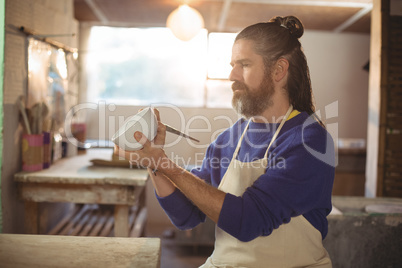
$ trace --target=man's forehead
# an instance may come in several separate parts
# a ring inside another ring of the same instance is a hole
[[[233,51],[234,49],[241,50],[248,50],[253,48],[254,46],[254,42],[252,40],[244,39],[238,39],[240,40],[236,40],[233,45]]]
[[[250,59],[258,57],[260,57],[260,55],[256,54],[254,48],[254,42],[251,40],[243,39],[239,39],[233,44],[232,51],[232,60],[247,59],[245,58]]]

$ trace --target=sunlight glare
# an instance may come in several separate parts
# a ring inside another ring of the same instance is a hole
[[[230,73],[232,69],[230,65],[232,48],[237,33],[209,33],[208,50],[208,77],[215,79],[228,79]]]

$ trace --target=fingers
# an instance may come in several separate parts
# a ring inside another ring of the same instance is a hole
[[[158,109],[156,108],[152,108],[156,116],[158,122],[160,122],[160,113]],[[145,109],[142,108],[137,111],[140,112]]]
[[[134,151],[126,151],[117,146],[115,146],[115,151],[117,155],[124,158],[136,166],[145,167],[153,167],[151,158],[145,156],[142,150]]]
[[[131,163],[133,163],[133,162],[137,164],[136,162],[140,157],[138,153],[137,152],[127,151],[124,150],[116,145],[115,144],[114,153],[114,154],[127,160]]]
[[[134,133],[134,137],[138,143],[139,143],[144,147],[140,150],[134,151],[126,151],[122,149],[115,145],[115,150],[119,156],[123,157],[128,160],[132,163],[135,163],[137,166],[148,167],[155,169],[159,164],[161,160],[165,155],[161,145],[154,146],[147,138],[143,133],[138,131]]]
[[[166,135],[166,125],[162,124],[164,123],[159,122],[158,125],[157,134],[163,136],[163,141],[164,139],[164,138]]]
[[[160,119],[160,114],[158,109],[154,108],[153,109],[155,114],[158,122],[162,121]]]
[[[142,145],[143,145],[144,148],[148,147],[152,144],[150,142],[145,135],[144,135],[140,132],[138,131],[134,133],[134,137],[137,141],[138,142]]]
[[[153,110],[157,119],[158,125],[157,130],[157,134],[153,142],[157,147],[163,148],[164,144],[165,144],[166,130],[166,126],[161,122],[160,117],[160,113],[158,109],[154,108],[153,109]]]

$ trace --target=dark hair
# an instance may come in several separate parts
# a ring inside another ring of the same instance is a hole
[[[263,57],[266,70],[268,70],[278,59],[283,58],[287,59],[289,63],[289,72],[287,84],[287,89],[290,101],[294,108],[300,111],[305,111],[310,115],[315,113],[309,70],[305,56],[300,43],[298,39],[303,35],[304,31],[303,25],[299,19],[293,16],[288,16],[284,17],[274,17],[269,22],[259,23],[249,26],[242,30],[237,36],[235,40],[246,39],[253,41],[255,52]]]

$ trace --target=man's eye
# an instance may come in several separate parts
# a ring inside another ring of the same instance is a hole
[[[248,67],[250,65],[248,64],[242,64],[242,67]]]

